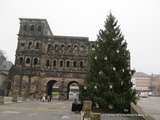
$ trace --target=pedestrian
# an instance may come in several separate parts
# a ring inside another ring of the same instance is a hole
[[[46,99],[44,94],[42,97],[42,102],[45,102]]]
[[[50,96],[48,94],[47,98],[47,101],[50,102]]]
[[[50,95],[50,103],[52,100],[52,95]]]

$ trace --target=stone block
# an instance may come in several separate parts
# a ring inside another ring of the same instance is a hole
[[[12,103],[12,97],[4,96],[0,96],[0,104],[5,104]]]
[[[81,110],[86,111],[87,111],[91,112],[92,110],[92,101],[88,100],[84,100],[86,101],[83,101],[83,109]]]

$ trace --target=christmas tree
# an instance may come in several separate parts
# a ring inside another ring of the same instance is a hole
[[[111,12],[107,17],[105,22],[104,29],[104,30],[101,29],[97,38],[96,45],[95,49],[94,49],[90,52],[89,63],[89,68],[87,81],[85,86],[81,89],[81,93],[80,96],[83,100],[87,98],[93,101],[93,105],[99,109],[104,111],[111,112],[121,113],[125,112],[129,112],[130,108],[130,103],[132,102],[136,103],[136,94],[135,90],[132,89],[132,85],[131,78],[134,73],[134,70],[131,70],[130,65],[130,53],[128,49],[127,48],[127,44],[121,32],[120,27],[121,26],[117,25],[118,22]]]

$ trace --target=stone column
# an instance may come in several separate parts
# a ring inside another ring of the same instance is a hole
[[[19,84],[19,88],[18,95],[21,96],[22,87],[22,83],[23,77],[24,76],[20,75]]]

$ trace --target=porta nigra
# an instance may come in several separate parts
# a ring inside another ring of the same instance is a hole
[[[60,97],[63,99],[68,99],[68,95],[70,87],[72,84],[80,86],[84,84],[86,78],[88,67],[88,56],[91,49],[95,46],[95,42],[88,41],[88,37],[64,36],[58,36],[53,34],[50,28],[46,19],[36,19],[20,18],[20,26],[18,36],[18,40],[16,52],[15,63],[13,67],[11,68],[10,72],[11,86],[11,90],[10,94],[24,97],[29,98],[37,98],[44,94],[48,95],[52,95],[52,90],[54,87],[59,89]]]

